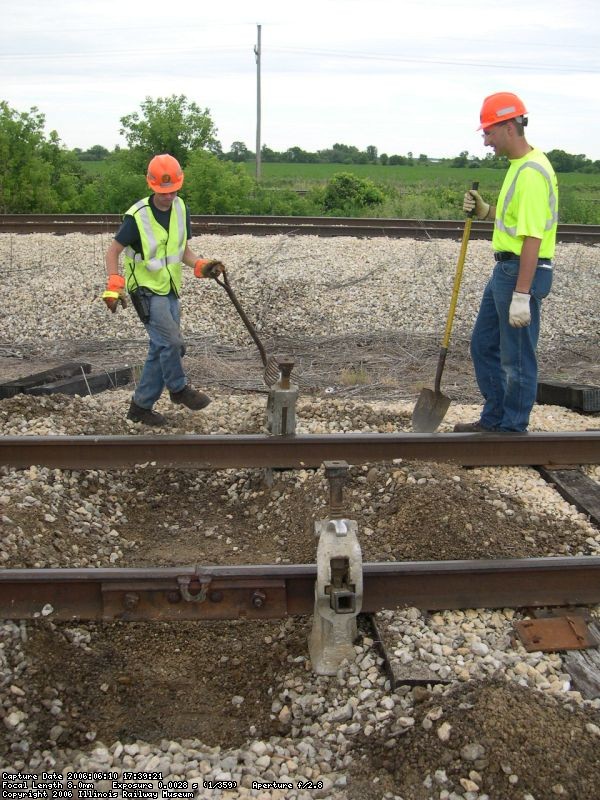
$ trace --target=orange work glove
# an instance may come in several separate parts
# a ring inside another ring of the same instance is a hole
[[[112,274],[108,277],[106,290],[102,295],[103,300],[112,313],[116,312],[119,302],[124,309],[127,305],[125,297],[125,280],[123,276],[116,274]]]
[[[195,262],[194,271],[195,276],[199,278],[215,278],[222,274],[225,266],[218,260],[199,259]]]

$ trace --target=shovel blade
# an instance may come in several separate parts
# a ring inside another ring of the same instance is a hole
[[[450,404],[451,400],[440,392],[436,392],[430,389],[424,388],[421,392],[413,411],[412,418],[412,427],[415,432],[431,433],[436,431],[445,416]]]
[[[278,361],[276,356],[270,356],[264,368],[263,378],[266,385],[270,388],[279,382],[281,376],[281,372]]]

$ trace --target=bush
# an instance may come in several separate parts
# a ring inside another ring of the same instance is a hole
[[[323,207],[325,212],[329,214],[336,214],[342,216],[350,216],[363,209],[382,204],[385,198],[385,193],[370,180],[351,173],[336,173],[326,186],[323,197]]]
[[[322,209],[321,205],[315,203],[311,193],[305,196],[301,196],[289,189],[275,189],[258,186],[252,199],[252,213],[259,215],[292,216],[306,216],[319,215]]]
[[[86,196],[88,200],[99,204],[94,208],[83,209],[90,213],[118,213],[123,214],[134,203],[141,198],[149,195],[150,191],[146,183],[145,174],[132,171],[124,157],[119,154],[108,159],[107,169],[95,178],[93,185],[96,190],[95,195],[91,187],[87,187]]]
[[[242,165],[219,160],[216,156],[202,150],[197,150],[191,156],[185,171],[185,181],[182,194],[189,205],[192,214],[252,214],[253,206],[252,196],[256,184]]]

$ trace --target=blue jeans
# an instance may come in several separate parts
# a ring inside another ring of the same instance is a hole
[[[509,308],[515,288],[519,267],[519,259],[497,263],[484,292],[471,340],[471,351],[477,382],[485,401],[480,420],[482,427],[495,430],[521,432],[527,429],[529,418],[537,394],[537,365],[536,350],[539,334],[541,302],[549,293],[552,285],[552,270],[538,265],[530,291],[531,322],[528,327],[514,328],[509,325]]]
[[[133,395],[134,403],[143,408],[150,409],[159,398],[165,386],[172,392],[182,391],[187,382],[182,363],[185,348],[180,329],[180,315],[179,300],[173,292],[166,296],[153,294],[149,295],[150,309],[150,320],[144,324],[150,340],[148,353],[139,383]]]

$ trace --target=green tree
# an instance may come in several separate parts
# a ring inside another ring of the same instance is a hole
[[[223,156],[225,160],[232,161],[238,163],[252,160],[255,156],[247,147],[244,142],[236,141],[232,143],[230,151]]]
[[[147,184],[145,176],[145,169],[132,171],[126,152],[120,151],[111,155],[105,168],[100,175],[96,176],[94,185],[98,191],[97,207],[84,209],[89,212],[94,211],[98,213],[118,213],[123,214],[135,201],[150,194],[150,190]],[[91,196],[91,190],[88,190],[87,196]]]
[[[571,154],[559,149],[554,149],[546,153],[547,156],[556,172],[572,172],[593,171],[589,169],[594,163],[583,154]]]
[[[336,163],[343,163],[348,164],[355,163],[359,153],[358,148],[352,145],[346,145],[342,143],[334,143],[333,150],[334,157],[332,160]]]
[[[482,159],[481,164],[487,168],[500,169],[506,169],[508,165],[507,159],[504,156],[498,157],[493,153],[490,152],[485,155],[484,159]]]
[[[0,213],[37,213],[69,212],[75,208],[79,191],[83,182],[82,173],[75,156],[63,147],[57,133],[53,130],[47,137],[44,132],[45,116],[34,106],[27,112],[20,112],[12,108],[4,101],[0,101]]]
[[[262,161],[267,162],[278,162],[282,160],[282,155],[278,152],[273,150],[265,145],[263,145],[261,149],[261,157]]]
[[[120,133],[124,135],[134,160],[133,167],[144,170],[148,162],[153,156],[162,153],[168,153],[174,156],[184,168],[192,152],[202,149],[220,153],[221,147],[216,137],[216,130],[207,108],[203,110],[195,103],[189,101],[185,95],[173,95],[169,97],[153,99],[148,97],[141,104],[141,112],[136,112],[122,117]]]
[[[101,145],[97,144],[89,148],[83,152],[78,148],[74,149],[73,152],[81,161],[98,161],[105,160],[110,154],[108,149]]]
[[[288,163],[314,163],[317,159],[316,154],[305,151],[298,146],[293,146],[281,154],[282,161]]]
[[[452,160],[449,166],[459,168],[468,166],[468,158],[469,156],[468,151],[461,151],[461,153],[456,157],[452,159]]]

